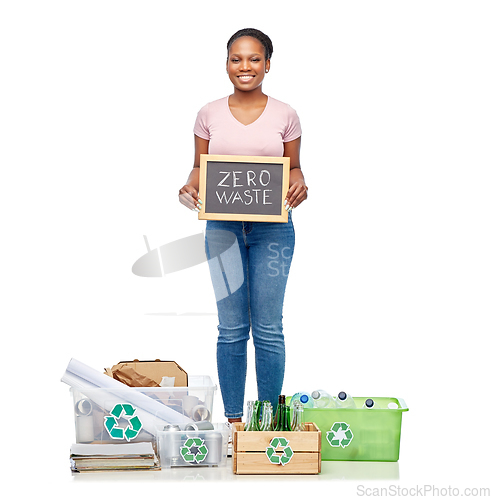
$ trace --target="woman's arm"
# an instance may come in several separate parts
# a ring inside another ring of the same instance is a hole
[[[201,138],[195,135],[195,151],[194,166],[185,185],[179,190],[179,199],[181,203],[191,210],[201,208],[198,190],[199,190],[200,159],[200,154],[208,154],[208,149],[209,141]]]
[[[296,207],[306,199],[307,199],[307,195],[308,187],[306,186],[304,177],[300,167],[300,145],[301,139],[300,137],[292,141],[284,143],[284,157],[290,157],[290,188],[286,196],[286,207],[290,210]]]

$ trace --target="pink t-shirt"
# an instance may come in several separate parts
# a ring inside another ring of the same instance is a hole
[[[194,134],[201,138],[209,141],[209,154],[263,156],[269,156],[282,157],[284,152],[283,143],[291,141],[301,136],[300,121],[294,109],[287,104],[270,97],[263,112],[257,120],[248,125],[244,125],[234,117],[229,107],[228,96],[207,104],[199,111],[194,128]]]

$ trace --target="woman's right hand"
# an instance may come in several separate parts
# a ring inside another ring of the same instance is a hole
[[[179,199],[181,203],[191,210],[196,211],[200,211],[203,202],[200,200],[198,191],[199,187],[200,171],[200,162],[201,154],[208,154],[208,145],[209,141],[201,138],[195,135],[195,153],[194,166],[189,176],[186,184],[179,190]]]
[[[192,185],[186,184],[180,189],[179,194],[179,201],[185,206],[191,210],[198,211],[201,209],[202,202],[199,197],[198,191]]]

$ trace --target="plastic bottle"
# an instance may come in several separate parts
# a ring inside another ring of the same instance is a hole
[[[333,408],[337,407],[336,400],[327,392],[321,389],[312,392],[312,398],[314,407],[319,408]]]
[[[340,391],[337,398],[337,403],[339,407],[344,408],[356,408],[356,405],[353,399],[350,395],[343,391]]]
[[[304,408],[313,408],[314,406],[313,401],[311,395],[307,392],[298,392],[292,396],[290,403],[290,407],[291,406],[293,402],[298,400],[299,401],[303,404]]]
[[[374,401],[373,399],[369,398],[367,398],[363,406],[364,409],[373,409],[380,408],[379,404]]]

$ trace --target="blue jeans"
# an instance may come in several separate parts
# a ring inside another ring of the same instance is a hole
[[[217,367],[226,418],[237,418],[243,415],[247,360],[247,342],[251,330],[254,344],[258,400],[270,400],[275,407],[282,388],[285,364],[285,348],[282,321],[283,300],[296,238],[290,213],[288,223],[221,221],[208,221],[206,231],[206,249],[211,276],[217,302],[218,318]]]

